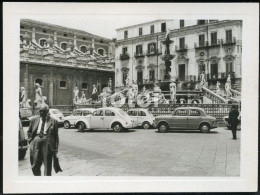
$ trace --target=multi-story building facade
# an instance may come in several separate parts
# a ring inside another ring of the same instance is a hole
[[[136,80],[140,88],[144,85],[151,86],[155,82],[160,82],[164,80],[165,68],[165,64],[162,57],[165,52],[165,45],[161,43],[165,39],[167,30],[173,43],[170,46],[170,53],[175,56],[171,61],[171,79],[179,81],[179,83],[190,81],[199,82],[199,75],[204,71],[206,75],[206,79],[209,87],[213,87],[218,79],[221,82],[223,87],[228,74],[231,74],[232,79],[236,84],[238,91],[241,85],[242,27],[242,21],[236,20],[227,20],[223,21],[213,20],[157,20],[151,22],[117,29],[117,41],[115,63],[115,71],[116,75],[115,88],[120,89],[125,85],[125,81],[128,75],[130,79],[130,84]]]
[[[36,21],[25,19],[20,20],[20,86],[25,88],[26,94],[26,98],[33,101],[35,98],[35,91],[34,87],[35,83],[40,83],[42,90],[42,94],[47,97],[47,100],[50,105],[71,105],[73,102],[73,89],[77,86],[80,92],[79,96],[81,95],[81,91],[84,91],[86,98],[90,98],[92,93],[93,85],[97,86],[99,93],[105,87],[106,87],[110,78],[114,81],[115,68],[114,70],[115,41],[88,33],[84,31]]]

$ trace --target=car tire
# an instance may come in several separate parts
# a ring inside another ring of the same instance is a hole
[[[85,130],[85,124],[83,122],[79,122],[78,126],[77,124],[78,130],[80,132]]]
[[[69,129],[71,126],[69,121],[65,121],[63,125],[65,129]]]
[[[208,133],[210,130],[210,125],[206,123],[202,123],[200,126],[200,131],[203,133]]]
[[[28,150],[19,150],[19,160],[23,160],[26,154],[26,151]]]
[[[161,123],[158,125],[158,131],[161,133],[163,133],[167,132],[168,128],[168,124],[165,122]]]
[[[114,126],[112,127],[115,132],[121,132],[123,129],[122,125],[120,123],[116,123],[112,125]]]
[[[144,129],[149,129],[151,125],[150,124],[149,122],[143,122],[142,127]]]

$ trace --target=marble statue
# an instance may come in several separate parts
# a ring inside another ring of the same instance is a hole
[[[39,83],[35,83],[35,99],[34,103],[36,103],[36,108],[40,107],[41,104],[45,102],[42,101],[44,101],[42,95],[42,93],[41,88]]]
[[[180,100],[181,105],[182,104],[186,103],[186,100],[182,98]]]
[[[133,81],[132,88],[133,88],[134,98],[137,98],[138,92],[138,84],[137,86],[136,81]]]
[[[225,84],[225,88],[227,99],[228,99],[232,96],[231,89],[231,81],[230,83],[227,79],[227,82]]]
[[[126,87],[129,87],[129,74],[127,74],[127,77],[125,81],[126,85]]]
[[[206,81],[205,78],[205,73],[203,70],[200,76],[200,79],[201,87],[203,87]]]
[[[112,88],[112,79],[110,78],[109,77],[108,86],[111,90]]]
[[[217,81],[216,88],[216,94],[220,95],[220,83],[221,82]]]
[[[79,92],[79,91],[77,87],[75,87],[73,93],[74,91],[74,98],[73,99],[74,103],[78,103],[77,102],[79,98],[79,94],[78,96]]]
[[[225,82],[230,82],[231,84],[231,76],[232,75],[228,74],[227,81]]]
[[[98,100],[98,98],[97,91],[98,93],[96,86],[97,85],[93,85],[92,96],[93,97],[91,97],[94,102]]]
[[[174,101],[172,102],[176,101],[176,84],[172,79],[172,82],[170,84],[170,91],[171,101]]]
[[[31,108],[31,105],[30,104],[31,100],[29,99],[27,99],[25,106],[25,108]]]

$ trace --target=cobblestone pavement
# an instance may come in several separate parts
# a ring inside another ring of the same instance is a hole
[[[145,130],[141,129],[130,130],[127,132],[116,133],[112,131],[97,131],[79,132],[75,129],[59,129],[60,143],[59,153],[58,155],[63,172],[56,174],[53,169],[53,176],[239,176],[240,172],[240,131],[237,132],[238,136],[237,140],[232,140],[232,133],[224,127],[219,127],[206,134],[201,133],[198,131],[174,131],[167,133],[158,133],[156,129]],[[30,167],[29,156],[28,150],[24,160],[19,161],[19,175],[24,176],[31,176],[32,174]]]

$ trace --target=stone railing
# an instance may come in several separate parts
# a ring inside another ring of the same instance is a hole
[[[217,94],[205,87],[202,87],[202,91],[205,93],[205,97],[206,97],[212,100],[212,103],[227,103],[227,100],[221,96]]]

